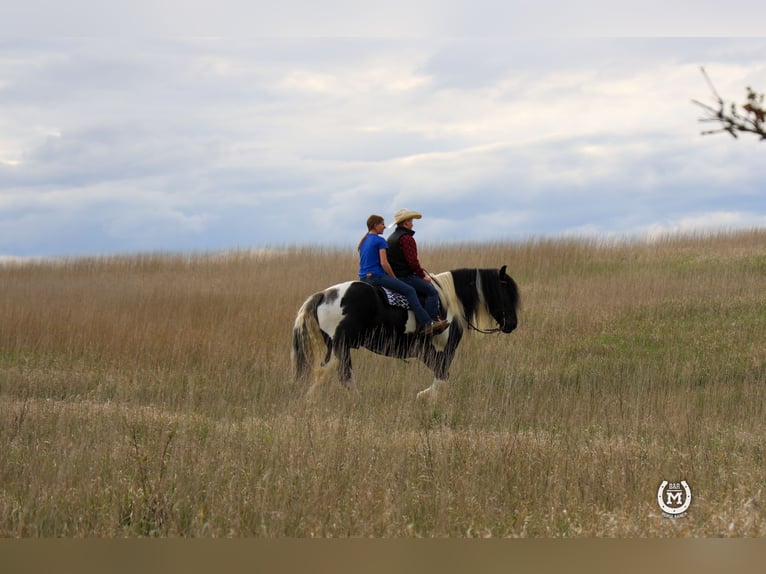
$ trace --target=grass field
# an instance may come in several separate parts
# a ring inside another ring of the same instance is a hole
[[[459,347],[447,393],[433,406],[417,404],[415,394],[433,379],[423,364],[382,358],[362,350],[352,353],[359,395],[350,395],[335,382],[323,386],[311,402],[290,374],[290,336],[295,313],[308,294],[356,274],[355,250],[292,249],[218,254],[158,254],[5,264],[0,273],[0,537],[242,537],[587,537],[762,536],[766,529],[766,230],[666,237],[652,242],[532,239],[518,243],[421,245],[421,258],[430,271],[506,265],[523,293],[519,328],[511,335],[471,335]],[[661,481],[687,480],[694,498],[685,518],[664,518],[655,498]]]

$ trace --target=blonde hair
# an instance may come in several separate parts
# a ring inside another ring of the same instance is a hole
[[[373,214],[368,217],[366,224],[367,224],[367,232],[360,240],[357,249],[360,253],[362,244],[371,230],[377,225],[384,222],[384,218],[379,215]]]

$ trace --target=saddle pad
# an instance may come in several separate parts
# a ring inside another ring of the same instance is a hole
[[[405,296],[398,292],[389,289],[385,287],[381,287],[385,293],[389,305],[406,309],[411,308]]]

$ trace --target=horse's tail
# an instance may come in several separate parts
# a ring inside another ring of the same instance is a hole
[[[324,292],[318,292],[307,299],[299,310],[293,327],[292,348],[292,360],[295,378],[297,380],[304,380],[311,374],[315,360],[315,347],[322,338],[322,334],[318,323],[317,309],[324,299]]]

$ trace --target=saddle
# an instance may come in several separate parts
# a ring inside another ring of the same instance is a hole
[[[398,307],[404,309],[410,309],[411,307],[406,297],[399,292],[380,286],[375,287],[375,288],[384,304],[394,307]],[[418,298],[423,305],[425,300],[422,295],[418,294]],[[442,306],[440,302],[438,305],[439,313],[442,314]]]
[[[390,306],[403,308],[404,309],[410,309],[410,305],[405,296],[398,292],[384,287],[377,287],[379,295],[385,303]]]

